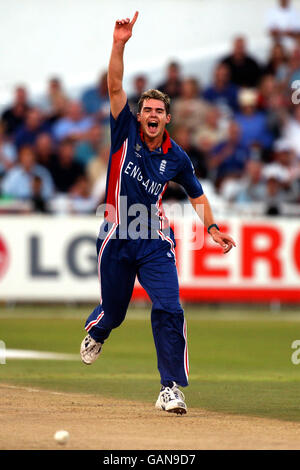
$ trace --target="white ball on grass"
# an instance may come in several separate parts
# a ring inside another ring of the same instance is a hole
[[[54,438],[56,442],[62,445],[67,443],[70,437],[68,431],[62,430],[60,430],[55,433]]]

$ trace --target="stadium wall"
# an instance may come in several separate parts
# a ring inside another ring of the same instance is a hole
[[[203,226],[192,217],[180,218],[175,217],[172,222],[177,240],[176,252],[182,300],[194,302],[200,301],[215,302],[300,302],[300,228],[297,220],[281,218],[230,218],[220,223],[222,230],[229,232],[237,242],[237,246],[228,255],[223,255],[222,251],[203,230]],[[100,219],[94,216],[79,217],[16,216],[2,216],[0,231],[0,301],[8,301],[97,302],[99,297],[95,245]],[[133,298],[147,300],[145,292],[137,283]],[[195,233],[200,233],[195,250]]]

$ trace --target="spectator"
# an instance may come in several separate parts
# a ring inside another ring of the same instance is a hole
[[[30,107],[28,103],[27,92],[25,88],[19,85],[15,90],[14,96],[14,100],[13,104],[2,113],[1,119],[4,124],[4,131],[6,136],[12,137],[15,133],[19,127],[20,127],[25,123],[25,119],[28,111]]]
[[[290,87],[293,83],[293,82],[297,80],[299,81],[300,79],[300,47],[298,46],[293,49],[288,62],[288,66],[286,76],[285,85],[286,87]]]
[[[256,87],[257,84],[261,75],[261,71],[260,67],[255,59],[248,54],[244,37],[236,37],[233,44],[233,48],[232,53],[223,59],[222,62],[228,65],[230,71],[231,81],[238,86],[243,87]]]
[[[91,160],[88,164],[87,169],[87,174],[90,185],[92,189],[92,195],[99,205],[104,201],[106,188],[106,182],[108,163],[109,162],[110,148],[108,147],[103,147],[95,159]]]
[[[82,105],[85,112],[90,115],[94,115],[95,119],[96,119],[105,124],[109,123],[110,108],[108,92],[107,79],[107,72],[104,72],[100,77],[96,86],[88,88],[82,95],[81,100]]]
[[[19,164],[9,170],[3,179],[2,184],[2,191],[5,196],[10,196],[19,199],[31,199],[34,195],[34,177],[39,177],[41,180],[40,196],[46,200],[53,196],[54,190],[53,180],[47,169],[37,164],[35,159],[35,155],[32,148],[27,145],[19,149]]]
[[[32,180],[32,197],[31,195],[32,208],[33,212],[46,213],[48,213],[48,210],[47,203],[44,198],[42,193],[43,189],[43,182],[41,178],[39,176],[35,175]]]
[[[209,152],[219,143],[225,139],[227,134],[226,127],[221,125],[221,119],[222,115],[219,109],[214,106],[210,106],[207,110],[205,117],[204,123],[199,129],[194,137],[194,141],[197,148],[205,152]]]
[[[17,157],[16,149],[15,147],[8,139],[5,135],[4,131],[4,127],[3,123],[0,123],[0,177],[4,175],[9,169],[13,167],[16,161]]]
[[[270,74],[269,74],[262,77],[257,90],[257,108],[262,111],[267,111],[269,107],[269,102],[271,97],[275,94],[277,89],[278,89],[274,76]]]
[[[58,192],[63,193],[68,193],[78,178],[84,174],[82,166],[78,163],[74,161],[74,144],[71,138],[64,138],[60,143],[58,147],[58,154],[56,159],[51,162],[50,170]]]
[[[199,86],[197,80],[194,78],[189,78],[184,80],[183,79],[180,96],[174,100],[172,108],[172,125],[177,126],[183,123],[194,133],[198,127],[202,125],[208,107],[206,102],[199,97]]]
[[[227,139],[216,146],[212,153],[208,163],[208,166],[216,182],[216,186],[218,187],[223,179],[228,178],[240,178],[243,174],[247,162],[249,158],[249,149],[241,143],[241,132],[239,126],[235,121],[231,121],[228,128],[228,135]]]
[[[172,136],[178,145],[180,145],[183,149],[188,155],[192,162],[194,167],[196,176],[202,179],[206,179],[208,171],[207,170],[206,154],[192,145],[191,130],[184,124],[177,126],[173,131]]]
[[[80,102],[73,101],[68,104],[67,108],[67,112],[66,116],[59,119],[54,126],[52,130],[54,136],[57,141],[61,141],[63,139],[68,137],[72,138],[77,141],[85,138],[87,131],[92,127],[94,120],[89,116],[85,116],[83,112]]]
[[[268,99],[268,105],[266,109],[265,109],[267,121],[267,125],[275,139],[280,138],[282,134],[282,130],[288,120],[289,116],[288,112],[290,104],[290,99],[284,91],[280,91],[277,87]]]
[[[280,215],[281,210],[280,207],[281,203],[290,201],[290,196],[286,192],[284,188],[286,181],[282,174],[278,173],[275,169],[275,171],[264,171],[265,182],[263,200],[266,206],[266,215]]]
[[[276,140],[274,145],[273,160],[270,164],[266,165],[264,169],[264,174],[268,174],[268,172],[279,174],[282,176],[284,182],[286,183],[285,188],[286,192],[289,192],[291,196],[291,199],[295,199],[299,194],[295,195],[295,191],[297,191],[295,183],[300,176],[300,162],[297,158],[294,153],[290,142],[283,138]]]
[[[283,129],[283,136],[289,143],[292,149],[295,153],[298,159],[300,159],[300,105],[296,105],[293,111],[293,114],[287,121]]]
[[[75,161],[79,162],[84,168],[87,164],[87,163],[97,155],[103,142],[103,129],[99,124],[95,124],[87,131],[84,139],[77,142],[75,148]]]
[[[90,214],[94,212],[97,204],[97,201],[91,196],[89,183],[87,177],[84,175],[79,176],[70,190],[69,197],[70,195],[70,200],[71,212],[82,214]]]
[[[263,74],[269,75],[270,74],[274,76],[277,81],[282,82],[286,79],[288,66],[288,59],[289,57],[283,45],[279,43],[275,43],[272,48],[266,65],[263,69]]]
[[[168,94],[168,95],[171,99],[176,98],[180,96],[181,88],[181,82],[182,82],[180,74],[180,67],[178,63],[176,62],[172,62],[168,64],[167,71],[166,81],[160,84],[157,88],[164,93]]]
[[[261,162],[250,160],[248,161],[244,179],[242,181],[241,188],[236,197],[236,201],[240,203],[251,202],[261,202],[265,204],[267,214],[274,215],[280,213],[280,202],[289,202],[295,199],[297,195],[296,184],[290,187],[288,171],[283,166],[280,168],[281,164],[276,162],[273,164],[263,166]]]
[[[290,0],[277,0],[278,6],[271,9],[267,12],[266,20],[267,28],[268,32],[272,38],[276,43],[279,42],[285,45],[285,47],[291,48],[295,45],[295,40],[299,39],[300,35],[300,16],[298,11],[291,6]]]
[[[41,107],[46,116],[48,121],[53,124],[60,118],[64,115],[68,103],[68,99],[63,89],[62,83],[59,78],[54,77],[49,80],[48,85],[47,93],[45,99],[41,103]]]
[[[272,145],[273,137],[270,132],[267,125],[267,118],[265,114],[257,110],[257,92],[251,89],[242,89],[239,94],[239,102],[241,110],[240,112],[236,114],[235,119],[241,130],[241,144],[249,149],[253,146],[259,147],[264,151],[268,151]]]
[[[211,103],[221,108],[226,112],[230,111],[237,111],[238,107],[238,102],[237,98],[238,94],[238,90],[237,86],[231,83],[230,70],[227,64],[223,63],[219,63],[215,68],[213,84],[205,89],[203,95],[204,98]]]
[[[147,79],[145,75],[137,75],[134,79],[134,91],[133,95],[130,96],[129,100],[129,104],[132,112],[135,114],[138,112],[138,102],[140,97],[147,87]]]
[[[235,200],[239,203],[250,203],[264,201],[265,189],[265,185],[262,174],[263,165],[261,161],[255,160],[248,160],[245,171],[244,176],[240,183],[240,187],[236,194]]]
[[[49,132],[50,128],[48,124],[43,120],[40,110],[37,108],[32,108],[27,111],[25,123],[19,129],[16,133],[14,141],[17,148],[18,149],[25,145],[34,145],[38,136],[42,133]]]
[[[48,133],[41,133],[37,138],[35,144],[35,149],[36,159],[37,163],[50,170],[52,163],[56,157],[56,151],[55,153],[54,143],[50,134]]]

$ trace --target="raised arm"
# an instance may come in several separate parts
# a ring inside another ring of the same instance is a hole
[[[206,196],[204,194],[196,199],[189,198],[192,205],[205,226],[207,228],[215,223],[210,205]],[[214,241],[220,245],[223,248],[223,252],[226,253],[230,251],[232,247],[236,245],[233,239],[228,235],[219,231],[216,227],[212,227],[209,232]]]
[[[113,43],[108,70],[108,88],[110,99],[110,104],[112,116],[116,119],[126,104],[127,97],[125,92],[123,89],[123,73],[124,67],[123,58],[125,45],[132,35],[132,30],[138,16],[138,12],[136,12],[131,22],[129,18],[116,21],[113,36]]]

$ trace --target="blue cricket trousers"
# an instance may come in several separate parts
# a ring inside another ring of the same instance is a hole
[[[125,239],[113,238],[119,228],[112,226],[105,237],[97,240],[98,270],[100,285],[100,302],[88,318],[85,325],[86,331],[97,341],[102,343],[106,340],[113,329],[118,327],[124,320],[132,294],[136,276],[148,294],[152,302],[151,323],[157,355],[157,363],[162,385],[167,385],[170,381],[174,381],[181,386],[188,386],[188,356],[186,332],[186,325],[183,310],[180,304],[178,278],[175,262],[175,243],[173,231],[168,235],[161,231],[157,239]]]

